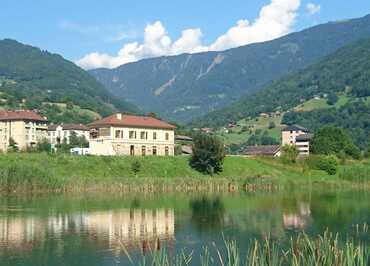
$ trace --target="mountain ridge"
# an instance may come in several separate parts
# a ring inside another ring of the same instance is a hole
[[[105,85],[108,90],[118,97],[124,97],[131,102],[141,106],[143,110],[156,112],[165,118],[185,122],[201,116],[211,111],[223,108],[245,95],[253,93],[271,81],[315,63],[339,48],[370,35],[370,15],[342,22],[332,22],[320,25],[284,36],[275,40],[248,45],[219,52],[208,52],[144,59],[137,62],[126,64],[114,69],[97,69],[88,71]]]

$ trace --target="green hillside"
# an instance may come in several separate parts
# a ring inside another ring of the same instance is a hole
[[[257,117],[262,113],[285,112],[290,111],[282,121],[287,123],[300,122],[304,125],[314,128],[318,125],[330,124],[347,128],[353,136],[359,135],[364,138],[356,137],[357,143],[362,144],[366,142],[370,133],[370,109],[367,98],[370,94],[370,38],[340,49],[319,63],[297,73],[289,75],[272,83],[253,95],[244,97],[231,106],[220,111],[211,113],[195,122],[192,126],[222,127],[230,121],[238,121],[248,117],[252,118]],[[306,119],[297,117],[311,117],[310,122]],[[335,102],[328,104],[329,100],[333,98]]]
[[[92,112],[101,115],[107,115],[118,110],[123,111],[134,112],[137,110],[133,105],[129,104],[122,100],[118,100],[113,96],[99,83],[88,73],[60,56],[40,49],[19,43],[13,40],[0,40],[0,108],[5,109],[37,109],[47,116],[54,122],[69,122],[73,120],[80,122],[89,122],[93,117]],[[47,103],[64,103],[69,108],[61,108],[56,105]]]
[[[147,112],[156,112],[163,118],[181,122],[188,122],[209,112],[222,109],[246,95],[250,95],[263,88],[269,83],[288,74],[315,64],[338,49],[370,36],[370,15],[362,18],[320,25],[270,41],[248,45],[224,51],[161,57],[142,60],[138,62],[126,64],[114,69],[98,69],[89,71],[111,92],[118,97],[129,100]],[[231,119],[244,118],[245,111],[239,115],[239,106],[232,110],[236,115],[230,116]],[[224,115],[214,117],[205,122],[228,122],[223,119],[229,112]]]

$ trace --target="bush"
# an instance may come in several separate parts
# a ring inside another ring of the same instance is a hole
[[[337,172],[338,167],[338,163],[336,157],[332,156],[310,156],[306,161],[308,165],[311,169],[321,170],[326,172],[330,175],[335,175]]]
[[[131,169],[135,176],[137,176],[138,172],[139,173],[141,169],[141,164],[138,160],[134,160],[136,161],[132,162],[131,167]]]
[[[211,174],[218,173],[223,171],[223,163],[225,156],[225,152],[224,147],[220,140],[216,137],[200,133],[193,138],[193,154],[190,160],[190,166],[200,172],[207,174]]]
[[[295,146],[291,145],[286,145],[282,147],[282,153],[281,158],[282,162],[288,164],[292,163],[296,163],[296,160],[299,154],[299,153]]]
[[[272,129],[276,127],[276,125],[272,120],[269,124],[268,128],[271,129]]]

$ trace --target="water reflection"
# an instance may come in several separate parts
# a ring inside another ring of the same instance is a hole
[[[370,223],[370,193],[339,192],[333,193],[312,193],[289,191],[278,193],[257,193],[209,195],[205,196],[182,194],[153,195],[147,198],[134,195],[96,195],[88,197],[51,196],[28,198],[0,198],[0,265],[35,266],[73,265],[84,266],[117,265],[118,260],[123,265],[132,265],[127,259],[127,254],[137,259],[141,258],[141,254],[152,250],[165,248],[171,254],[179,254],[183,248],[194,252],[194,256],[198,256],[204,245],[223,245],[223,236],[227,239],[235,239],[239,245],[240,250],[247,250],[252,239],[267,235],[283,241],[303,230],[311,235],[321,234],[328,228],[340,232],[342,236],[351,235],[355,224]],[[368,233],[363,240],[370,242]]]
[[[139,249],[144,253],[149,249],[160,249],[160,240],[164,240],[169,243],[174,240],[175,228],[175,217],[173,209],[158,209],[154,210],[138,209],[129,209],[125,210],[61,215],[53,215],[45,218],[41,217],[6,217],[0,218],[0,252],[23,251],[31,250],[38,245],[45,241],[45,238],[60,239],[68,235],[72,235],[80,237],[86,237],[92,240],[96,243],[104,246],[109,249],[116,251]]]
[[[298,204],[298,208],[295,212],[289,211],[291,212],[284,212],[283,215],[283,220],[284,228],[287,229],[297,229],[302,230],[306,228],[308,224],[311,219],[311,213],[310,204],[306,202],[299,202]]]
[[[223,204],[220,198],[218,197],[214,199],[203,196],[201,199],[190,200],[190,206],[192,213],[191,219],[193,223],[197,226],[199,232],[216,231],[220,231],[224,224],[224,219],[225,209]]]

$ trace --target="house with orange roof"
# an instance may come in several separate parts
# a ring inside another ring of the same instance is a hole
[[[154,156],[174,156],[175,136],[175,126],[153,117],[144,116],[129,115],[118,113],[96,121],[88,125],[90,129],[90,138],[89,142],[90,152],[91,155],[104,155],[109,156],[120,155],[143,156],[151,155]]]
[[[0,111],[0,151],[4,152],[8,151],[11,138],[15,143],[19,150],[24,150],[30,147],[36,146],[39,141],[47,138],[47,131],[48,127],[47,124],[48,122],[46,118],[41,116],[35,112],[31,111],[23,110],[18,111]]]

